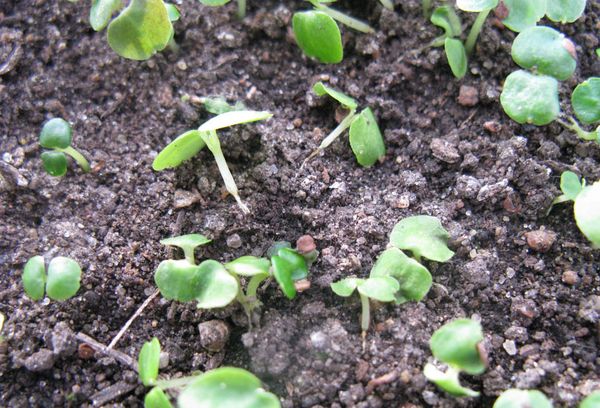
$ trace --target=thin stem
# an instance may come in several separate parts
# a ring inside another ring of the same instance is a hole
[[[195,265],[196,265],[195,258],[195,248],[185,247],[187,248],[183,248],[185,260],[186,259],[190,264]]]
[[[369,25],[361,21],[329,7],[320,3],[314,1],[310,1],[316,9],[323,12],[327,14],[335,20],[347,26],[360,32],[367,33],[373,33],[374,31]]]
[[[392,1],[390,0],[380,0],[381,4],[386,8],[390,10],[394,10],[394,5]]]
[[[241,20],[242,19],[245,17],[246,13],[246,0],[238,0],[238,16]]]
[[[266,274],[260,274],[253,276],[250,280],[247,285],[246,294],[246,298],[252,298],[257,299],[257,290],[261,283],[269,277],[269,275],[265,273]]]
[[[430,16],[431,4],[431,0],[422,0],[422,2],[423,14],[425,18],[429,18]]]
[[[236,200],[244,214],[249,214],[250,212],[249,208],[242,202],[239,196],[237,187],[223,154],[219,140],[216,131],[212,130],[207,132],[201,132],[201,138],[202,138],[213,155],[217,164],[219,171],[225,184],[227,190]]]
[[[174,38],[174,35],[172,35],[168,42],[167,47],[170,51],[176,54],[179,53],[180,48]]]
[[[598,135],[596,131],[592,131],[590,132],[586,131],[580,127],[580,125],[576,122],[574,118],[568,117],[571,123],[564,122],[561,118],[555,120],[564,127],[574,132],[582,139],[588,141],[598,141]]]
[[[232,276],[237,280],[238,284],[238,292],[236,295],[236,299],[241,305],[247,317],[250,331],[252,330],[252,307],[245,294],[244,294],[241,281],[238,275],[231,273]]]
[[[88,160],[80,153],[76,150],[70,146],[69,147],[62,149],[54,149],[60,151],[61,151],[67,154],[73,158],[78,164],[82,169],[86,173],[90,171],[90,166]]]
[[[154,385],[164,390],[171,388],[181,388],[186,386],[198,378],[198,376],[188,376],[184,377],[166,380],[157,380]]]
[[[476,18],[466,40],[465,45],[466,54],[470,55],[474,48],[477,39],[488,15],[492,9],[488,9],[480,12]]]
[[[153,299],[160,293],[159,290],[154,291],[142,304],[130,318],[120,330],[107,347],[108,350],[112,349],[122,337],[127,330],[133,322],[144,310]]]
[[[310,160],[319,154],[323,150],[335,141],[345,130],[349,128],[356,115],[356,110],[351,110],[350,112],[340,123],[321,143],[318,148],[309,155],[304,161],[302,165],[303,166]]]
[[[361,328],[363,332],[365,332],[369,329],[370,321],[370,305],[369,298],[361,293],[359,293],[361,302],[362,309],[361,318]]]

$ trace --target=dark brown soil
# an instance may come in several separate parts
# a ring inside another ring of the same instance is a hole
[[[416,52],[438,33],[422,17],[418,0],[400,1],[395,13],[384,11],[378,2],[341,1],[338,7],[370,22],[378,34],[367,36],[344,30],[346,58],[337,66],[320,65],[303,57],[290,36],[291,13],[306,6],[300,2],[250,1],[249,17],[242,23],[235,18],[235,5],[210,10],[191,0],[182,3],[182,20],[175,24],[180,53],[164,52],[145,62],[126,61],[110,51],[103,33],[94,33],[87,22],[88,2],[2,1],[0,5],[0,65],[11,58],[9,70],[0,77],[0,149],[4,181],[0,186],[0,311],[8,317],[2,333],[9,347],[0,354],[0,405],[10,407],[91,406],[91,397],[112,385],[128,389],[109,406],[141,406],[145,391],[132,369],[108,357],[82,358],[71,335],[80,331],[107,345],[138,306],[154,291],[153,273],[160,261],[176,255],[158,243],[161,238],[196,231],[214,239],[202,255],[222,261],[246,254],[262,254],[272,242],[311,234],[322,253],[311,272],[312,288],[289,303],[272,284],[262,294],[262,326],[249,333],[235,307],[213,313],[162,300],[153,301],[116,347],[134,358],[145,340],[158,336],[170,359],[162,373],[170,377],[224,365],[243,366],[260,376],[266,387],[279,395],[285,407],[340,407],[491,406],[496,395],[510,387],[541,389],[559,406],[572,406],[599,386],[600,286],[596,254],[576,228],[570,204],[559,205],[548,217],[544,213],[556,195],[560,172],[570,168],[592,182],[600,178],[600,149],[553,125],[544,127],[518,126],[504,115],[497,101],[503,80],[515,67],[509,56],[513,33],[488,20],[463,81],[453,79],[440,48]],[[349,274],[366,275],[396,221],[416,213],[438,216],[450,232],[456,256],[445,265],[429,264],[436,284],[424,302],[382,307],[375,311],[365,353],[361,349],[358,300],[335,297],[328,285]],[[224,197],[222,182],[210,154],[206,150],[175,171],[153,172],[150,165],[157,152],[178,134],[207,120],[207,113],[180,98],[184,95],[221,95],[276,114],[270,121],[222,133],[225,154],[251,215],[244,217],[231,197]],[[427,342],[435,328],[462,315],[482,320],[491,364],[486,373],[463,381],[483,393],[480,399],[452,399],[425,380],[420,371],[432,358]],[[319,78],[375,109],[389,149],[384,161],[370,169],[359,168],[344,136],[301,170],[299,165],[334,125],[334,104],[315,100],[309,88]],[[84,268],[83,285],[77,297],[65,302],[32,302],[24,294],[19,279],[24,262],[35,254],[73,256]],[[61,115],[74,125],[74,145],[91,159],[93,171],[85,175],[72,164],[65,178],[53,178],[42,172],[37,135],[44,120]],[[559,27],[578,45],[579,66],[576,76],[561,86],[564,101],[576,83],[600,71],[598,1],[589,1],[585,17],[572,25]],[[207,353],[200,347],[197,324],[217,316],[232,325],[232,337],[223,353]],[[547,253],[531,251],[523,234],[540,228],[556,233],[556,240]],[[471,107],[457,102],[462,85],[478,96]],[[192,206],[176,208],[182,191],[200,196]],[[368,381],[387,374],[388,383],[372,388]],[[239,249],[226,245],[235,233],[242,240]]]

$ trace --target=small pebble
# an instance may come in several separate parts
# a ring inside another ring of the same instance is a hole
[[[458,103],[463,106],[471,107],[476,105],[479,101],[478,91],[475,87],[464,85],[462,85],[459,90]]]
[[[517,354],[517,350],[515,342],[512,340],[506,340],[502,345],[504,349],[509,355],[513,356]]]
[[[201,195],[196,190],[188,191],[179,189],[175,191],[174,198],[173,206],[178,209],[188,207],[202,200]]]
[[[78,355],[80,359],[86,360],[90,359],[93,357],[95,353],[92,347],[87,344],[83,343],[81,343],[78,348]]]
[[[562,282],[568,285],[574,285],[578,282],[579,278],[577,272],[570,270],[568,270],[563,273],[562,278]]]
[[[38,372],[45,371],[51,369],[54,365],[55,360],[54,355],[50,350],[46,349],[42,349],[27,358],[24,363],[27,370],[34,372]]]
[[[198,327],[199,331],[200,343],[207,351],[216,352],[221,351],[226,345],[229,339],[229,328],[227,324],[220,320],[211,320],[199,324]]]
[[[551,248],[554,243],[556,239],[556,234],[549,230],[537,230],[535,231],[527,232],[525,235],[527,242],[528,246],[535,251],[540,252],[547,252]]]
[[[299,253],[304,254],[306,254],[316,249],[316,245],[314,239],[309,235],[304,235],[299,238],[298,239],[296,243],[296,247]]]
[[[236,249],[240,248],[242,245],[242,241],[239,235],[237,234],[233,234],[227,238],[226,242],[227,246],[231,248]]]

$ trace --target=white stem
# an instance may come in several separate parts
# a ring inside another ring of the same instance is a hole
[[[360,32],[367,33],[373,33],[374,31],[369,25],[361,21],[329,7],[319,3],[315,3],[311,2],[317,10],[321,11],[327,14],[335,20],[347,26]]]
[[[303,166],[311,159],[317,155],[323,150],[333,143],[345,130],[349,128],[356,115],[355,110],[351,110],[350,112],[340,123],[321,143],[318,148],[309,155],[304,161],[302,165]]]
[[[117,343],[121,338],[133,322],[143,311],[154,298],[160,293],[159,290],[157,290],[149,296],[142,304],[125,324],[107,347],[107,350],[111,350]]]

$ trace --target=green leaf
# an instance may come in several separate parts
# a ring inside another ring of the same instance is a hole
[[[334,99],[338,102],[345,108],[349,110],[355,110],[358,105],[356,100],[341,92],[329,87],[322,82],[319,81],[313,85],[313,91],[317,96],[321,96],[328,95]]]
[[[574,44],[561,33],[553,28],[541,26],[535,26],[524,30],[516,37],[512,45],[511,54],[514,61],[523,68],[530,69],[535,69],[537,73],[551,76],[562,81],[571,77],[574,72],[576,67],[575,50]]]
[[[600,407],[600,390],[598,390],[589,395],[585,398],[585,399],[581,401],[579,408],[596,408]],[[503,408],[505,407],[501,407],[499,408]]]
[[[468,59],[467,54],[465,48],[463,44],[460,40],[452,38],[446,38],[444,42],[444,47],[448,63],[454,76],[459,79],[463,78],[467,71]]]
[[[561,174],[560,187],[566,199],[574,201],[581,191],[583,186],[578,176],[574,172],[566,171]]]
[[[155,273],[154,278],[156,284],[163,298],[170,300],[175,300],[181,302],[188,302],[194,300],[201,289],[201,276],[202,272],[198,266],[191,264],[185,260],[165,260],[160,263]]]
[[[560,107],[558,97],[558,82],[553,77],[542,75],[535,75],[522,70],[519,70],[512,73],[506,78],[500,98],[501,104],[506,114],[515,121],[522,124],[528,123],[540,126],[549,124],[557,118],[560,112]]]
[[[67,159],[65,154],[61,152],[55,151],[42,152],[41,157],[42,163],[45,171],[52,176],[61,177],[65,175],[67,171]]]
[[[469,319],[458,319],[446,324],[434,332],[430,340],[430,347],[434,356],[439,360],[458,370],[463,371],[471,375],[475,375],[483,373],[486,368],[485,361],[482,360],[477,347],[483,340],[483,333],[480,323]]]
[[[199,0],[202,4],[213,7],[220,6],[224,5],[230,2],[230,0]]]
[[[287,260],[280,256],[276,255],[271,258],[272,267],[274,276],[282,291],[288,299],[293,299],[296,295],[296,289],[292,277],[292,273],[293,267]]]
[[[580,230],[592,244],[594,248],[600,247],[600,182],[597,182],[592,185],[584,187],[575,199],[574,210],[576,223]]]
[[[154,387],[151,391],[146,394],[144,401],[144,408],[173,408],[172,404],[171,404],[169,399],[162,389],[158,388],[159,387]]]
[[[496,7],[498,3],[498,0],[456,0],[456,6],[460,9],[464,11],[471,12],[480,12],[492,9]]]
[[[201,273],[200,286],[200,291],[196,294],[197,307],[206,309],[213,308],[218,308],[226,306],[234,300],[239,290],[239,284],[235,277],[229,274],[222,264],[213,260],[206,260],[199,265]]]
[[[546,13],[549,19],[555,22],[559,22],[563,24],[568,23],[572,23],[582,16],[586,5],[586,0],[547,0]]]
[[[277,253],[278,256],[285,260],[288,264],[287,269],[289,269],[292,280],[295,281],[301,280],[307,278],[308,274],[308,266],[305,258],[301,255],[295,250],[290,248],[280,248]]]
[[[395,301],[395,294],[401,288],[397,280],[388,276],[383,276],[381,277],[373,277],[357,282],[357,288],[358,292],[367,297],[382,302],[390,302]]]
[[[141,348],[138,359],[138,371],[140,379],[145,387],[154,385],[158,377],[160,356],[161,347],[158,339],[155,337],[150,341],[145,343]]]
[[[376,163],[378,159],[382,158],[386,152],[385,146],[381,132],[378,126],[377,121],[371,109],[367,107],[352,121],[349,132],[349,139],[351,147],[359,164],[364,167],[369,167]]]
[[[432,282],[432,277],[428,270],[418,262],[404,254],[403,252],[396,248],[389,248],[380,254],[370,273],[370,277],[375,277],[390,276],[398,281],[400,288],[395,294],[395,300],[396,304],[401,304],[408,301],[419,301],[424,298],[431,288]]]
[[[121,0],[92,0],[92,2],[89,19],[90,20],[90,24],[95,31],[100,31],[104,29],[110,20],[113,14],[120,9],[123,5]]]
[[[197,129],[201,132],[214,131],[240,124],[259,121],[271,118],[273,115],[266,111],[231,111],[219,115],[207,121]]]
[[[108,25],[108,42],[112,49],[122,57],[134,60],[145,60],[166,47],[171,37],[173,30],[166,8],[162,0],[131,0],[130,4]]]
[[[424,376],[430,381],[434,383],[440,388],[452,395],[458,397],[475,397],[479,396],[479,392],[472,390],[461,385],[456,371],[449,370],[448,372],[444,373],[431,364],[427,363],[425,366],[423,372]]]
[[[205,245],[213,241],[200,234],[187,234],[180,236],[167,238],[160,241],[161,244],[165,245],[174,246],[178,247],[182,249],[186,255],[186,259],[189,255],[193,255],[194,251],[196,247]]]
[[[431,23],[443,29],[445,33],[444,36],[452,38],[453,37],[459,37],[462,33],[462,26],[461,21],[454,8],[454,7],[447,5],[436,8],[433,12],[430,18]]]
[[[49,262],[46,288],[46,292],[51,299],[61,301],[66,300],[74,296],[80,288],[81,268],[77,262],[67,257],[55,257]]]
[[[537,408],[553,408],[551,403],[541,391],[534,390],[510,389],[503,392],[495,402],[492,408],[530,408],[528,407]],[[583,404],[578,408],[586,408]],[[588,407],[592,408],[593,406]]]
[[[509,12],[508,17],[503,20],[502,21],[504,25],[513,31],[519,32],[536,25],[539,20],[544,17],[546,8],[546,0],[529,0],[525,1],[521,0],[502,0],[505,6]]]
[[[600,121],[600,77],[592,77],[578,85],[572,93],[571,101],[575,114],[580,121],[586,124],[591,124]]]
[[[164,3],[167,10],[168,17],[171,22],[178,21],[180,18],[180,12],[176,5],[175,5],[171,3]]]
[[[226,408],[280,408],[280,403],[277,397],[261,388],[260,379],[243,369],[230,367],[222,367],[204,373],[183,390],[177,399],[179,408],[213,408],[217,407]]]
[[[276,255],[278,255],[279,250],[282,248],[291,248],[291,243],[287,241],[277,241],[272,244],[269,248],[266,253],[267,257],[271,258],[272,257]]]
[[[64,149],[70,146],[72,142],[72,130],[70,124],[62,118],[53,118],[46,122],[43,127],[40,134],[39,139],[40,144],[42,147],[56,149]]]
[[[436,217],[422,215],[409,217],[402,220],[395,225],[390,236],[390,242],[393,246],[403,250],[410,250],[418,260],[422,257],[439,262],[446,262],[455,254],[447,246],[447,242],[450,236]]]
[[[229,112],[234,111],[243,111],[247,110],[243,102],[239,101],[234,104],[229,104],[224,97],[219,96],[217,97],[208,97],[201,99],[205,110],[211,113],[218,115]]]
[[[40,256],[34,256],[25,264],[22,276],[22,281],[25,292],[31,299],[36,301],[42,299],[44,296],[45,291],[46,275],[44,259]]]
[[[310,11],[296,12],[293,17],[292,25],[297,44],[307,56],[317,58],[320,62],[332,64],[341,62],[343,59],[343,47],[340,30],[335,20],[324,12],[311,10]]]
[[[169,168],[173,168],[178,166],[185,161],[195,156],[201,149],[205,147],[205,143],[200,136],[200,132],[196,130],[190,130],[179,136],[163,149],[154,160],[152,166],[155,171],[160,171]]]
[[[353,292],[354,292],[358,285],[364,281],[363,279],[353,278],[346,278],[339,281],[333,283],[332,282],[330,286],[333,292],[339,296],[343,297],[347,297],[351,296]]]
[[[265,258],[260,258],[252,256],[243,256],[225,264],[225,268],[230,272],[242,276],[252,276],[269,272],[270,264],[269,260]]]

